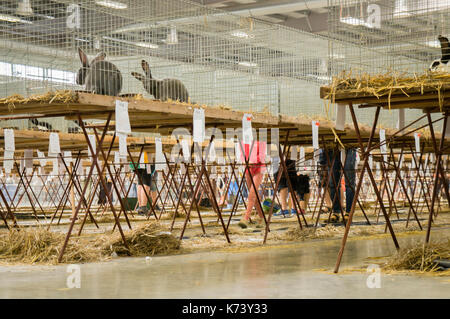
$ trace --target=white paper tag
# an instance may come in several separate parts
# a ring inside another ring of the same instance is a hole
[[[358,151],[356,151],[355,158],[356,156],[355,167],[356,169],[359,165],[360,161],[360,155]]]
[[[64,151],[64,156],[63,154],[64,160],[65,162],[68,167],[70,167],[70,162],[71,164],[73,160],[72,159],[72,155],[71,151]]]
[[[380,143],[380,150],[382,154],[386,154],[387,152],[387,146],[385,142],[386,142],[385,134],[385,130],[384,129],[380,129],[379,131]],[[386,157],[385,156],[385,161],[387,161]]]
[[[15,151],[15,147],[14,130],[12,129],[4,129],[4,138],[5,150],[8,151],[14,152]]]
[[[319,127],[320,123],[318,121],[314,121],[313,119],[312,124],[312,137],[313,143],[312,143],[314,151],[319,149]]]
[[[57,154],[61,153],[59,137],[58,133],[52,132],[49,137],[49,148],[48,152],[53,154]]]
[[[370,170],[372,170],[373,166],[373,158],[372,154],[370,154],[368,160],[368,162]]]
[[[251,144],[253,140],[253,136],[251,120],[252,116],[251,114],[244,114],[244,115],[242,119],[243,142],[243,144],[251,145]]]
[[[297,161],[298,155],[298,151],[297,146],[291,146],[291,152],[290,156],[291,155],[290,159],[294,161]]]
[[[204,109],[199,108],[195,108],[193,114],[193,141],[197,143],[201,143],[204,141],[205,135],[205,116]]]
[[[57,176],[59,173],[59,168],[57,154],[55,153],[50,153],[49,151],[48,156],[49,157],[52,164],[52,170],[51,175],[53,176]]]
[[[38,150],[37,151],[37,152],[40,164],[41,167],[45,167],[47,162],[47,158],[46,160],[44,152],[42,152]]]
[[[304,166],[305,164],[305,151],[304,147],[300,147],[300,164]]]
[[[127,156],[127,135],[122,133],[117,133],[116,135],[118,136],[119,140],[119,152],[120,156]]]
[[[415,143],[415,148],[417,153],[420,153],[420,138],[421,134],[419,133],[414,133]]]
[[[128,111],[128,102],[124,101],[116,100],[115,107],[116,134],[118,133],[129,134],[131,133],[131,129]]]
[[[4,153],[4,158],[3,165],[6,174],[10,174],[14,164],[14,152],[5,150]]]
[[[216,161],[216,155],[215,144],[213,140],[210,145],[208,157],[208,162],[210,162],[212,163]]]
[[[120,166],[120,156],[119,152],[115,151],[114,154],[114,164],[117,170]]]
[[[186,137],[181,140],[182,151],[183,153],[183,158],[185,163],[190,163],[190,157],[191,159],[190,152],[190,147],[189,149],[190,142],[190,138],[189,138]]]
[[[24,150],[24,159],[25,163],[24,164],[25,168],[29,169],[30,167],[32,170],[33,166],[33,150],[31,149],[28,149]]]
[[[335,129],[341,131],[342,131],[345,129],[346,111],[346,105],[344,104],[337,104],[336,112],[336,116]]]
[[[156,137],[155,140],[155,167],[156,171],[160,171],[165,169],[166,167],[166,163],[165,158],[163,153],[162,142],[160,137]]]
[[[242,163],[241,153],[241,149],[239,143],[236,142],[235,145],[235,158],[237,163]]]
[[[94,152],[96,152],[96,139],[95,135],[88,135],[89,141],[91,145]],[[91,151],[88,145],[88,156],[91,157],[92,155]]]
[[[77,171],[76,172],[78,176],[82,176],[84,172],[83,167],[83,160],[80,160],[77,167]]]

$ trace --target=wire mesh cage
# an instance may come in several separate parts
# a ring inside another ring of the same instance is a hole
[[[328,22],[330,42],[330,71],[332,76],[337,76],[344,71],[351,76],[366,74],[374,75],[379,74],[390,74],[394,73],[407,75],[422,74],[427,71],[433,61],[441,57],[441,49],[438,35],[450,36],[450,0],[389,0],[375,1],[353,0],[328,0],[329,12]],[[380,123],[394,128],[398,119],[389,112],[381,112]],[[358,116],[363,122],[370,123],[374,112],[369,110],[360,111]],[[421,112],[410,110],[406,116],[406,120],[415,118]]]
[[[266,111],[272,114],[320,114],[323,110],[318,91],[320,85],[329,82],[328,51],[328,42],[326,38],[254,19],[231,14],[184,0],[83,0],[79,1],[55,0],[5,0],[0,7],[0,72],[1,76],[0,97],[16,94],[26,96],[62,89],[91,91],[101,94],[114,95],[132,93],[142,93],[146,98],[185,100],[210,106],[228,106],[235,109],[255,111]]]

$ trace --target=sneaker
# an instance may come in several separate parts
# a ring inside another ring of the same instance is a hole
[[[289,210],[281,210],[275,213],[273,213],[273,216],[277,217],[281,216],[285,218],[288,217],[289,217],[290,213],[289,214]]]
[[[244,219],[246,218],[242,218],[238,224],[238,226],[239,226],[244,229],[248,227],[248,221]]]
[[[297,215],[297,211],[295,209],[291,209],[290,214],[291,218],[292,217]]]

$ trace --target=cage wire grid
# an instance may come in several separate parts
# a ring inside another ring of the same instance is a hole
[[[440,58],[441,53],[438,35],[450,37],[450,0],[393,0],[371,1],[339,0],[328,0],[328,33],[330,40],[330,50],[329,59],[331,76],[338,76],[344,71],[354,76],[365,74],[371,75],[392,73],[412,75],[425,73],[433,60]],[[396,127],[398,118],[397,111],[381,111],[380,124],[387,127]],[[371,123],[375,110],[357,110],[358,119],[367,124]],[[422,114],[420,110],[408,110],[406,117],[407,122],[417,118]],[[349,114],[347,114],[347,121],[351,121]],[[420,126],[424,122],[420,122],[415,125]],[[330,112],[335,112],[335,105]]]
[[[423,72],[440,53],[437,34],[450,34],[448,22],[450,0],[373,1],[329,0],[328,37],[313,34],[252,18],[242,17],[185,0],[82,0],[78,1],[60,0],[3,0],[0,5],[0,98],[15,94],[26,96],[64,89],[83,90],[87,85],[77,85],[76,75],[81,66],[78,47],[86,53],[90,61],[102,51],[106,54],[105,60],[114,64],[120,72],[122,79],[120,94],[139,93],[148,98],[155,98],[131,72],[144,73],[140,61],[147,61],[154,79],[178,79],[186,89],[191,102],[213,106],[224,106],[247,111],[265,111],[275,115],[279,114],[330,117],[334,119],[334,105],[326,115],[323,101],[319,99],[319,86],[330,83],[331,77],[345,70],[360,73],[380,74],[392,70],[400,72]],[[396,117],[388,112],[382,112],[380,124],[395,127]],[[54,128],[65,132],[73,123],[60,119],[51,119]],[[30,127],[29,121],[1,121],[0,126]],[[370,110],[357,111],[363,123],[370,123],[374,113]],[[19,5],[21,1],[30,3],[31,10],[22,13]],[[104,71],[99,77],[109,78],[110,73]],[[181,91],[178,83],[174,88],[165,90]],[[408,112],[407,117],[414,117],[413,112]]]
[[[25,15],[17,14],[18,0],[5,0],[0,6],[0,96],[5,97],[14,94],[26,96],[64,89],[83,90],[87,87],[76,83],[76,73],[81,66],[78,49],[84,50],[90,62],[100,51],[106,54],[105,60],[116,65],[122,77],[121,94],[139,93],[148,98],[155,98],[131,72],[145,74],[140,61],[148,61],[153,79],[178,79],[186,89],[191,102],[212,106],[226,106],[241,110],[264,111],[274,114],[320,114],[323,110],[323,105],[319,98],[319,86],[329,82],[328,51],[328,41],[325,37],[250,18],[246,18],[184,0],[128,0],[114,1],[84,0],[75,2],[62,0],[31,0],[32,13]],[[106,78],[99,81],[109,85],[110,69],[104,67],[106,71],[96,77]],[[68,124],[61,119],[56,125],[61,130],[66,130]],[[177,84],[174,89],[165,87],[166,90],[181,90]],[[100,5],[104,2],[117,7]]]

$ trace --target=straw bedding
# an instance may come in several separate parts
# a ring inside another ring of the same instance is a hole
[[[169,254],[180,249],[180,241],[168,232],[164,231],[158,223],[152,222],[125,233],[125,236],[129,249],[126,248],[119,234],[115,234],[114,237],[106,241],[104,245],[104,249],[105,253],[110,254],[115,253],[120,256],[128,255],[137,256],[151,256],[159,254]]]
[[[450,73],[428,72],[420,75],[414,74],[413,76],[391,71],[384,74],[374,75],[365,74],[353,76],[352,71],[348,72],[343,71],[339,76],[333,78],[330,88],[330,92],[326,98],[331,100],[334,104],[335,93],[354,93],[372,95],[378,98],[387,96],[390,105],[390,96],[396,94],[404,94],[406,97],[410,91],[424,95],[424,91],[438,92],[439,102],[442,108],[443,100],[441,94],[441,90],[444,85],[450,85]]]
[[[431,242],[427,245],[420,243],[416,243],[401,249],[386,262],[384,268],[388,270],[416,270],[426,272],[433,272],[438,270],[439,268],[435,261],[439,259],[445,259],[450,260],[450,239],[447,240]]]
[[[64,254],[62,263],[86,262],[90,262],[102,260],[109,258],[114,252],[120,256],[126,255],[137,256],[151,256],[159,254],[167,254],[172,253],[180,249],[180,242],[172,235],[164,231],[158,223],[149,223],[132,230],[124,233],[130,250],[126,249],[118,232],[111,235],[99,235],[88,237],[72,237],[69,241]],[[41,263],[56,264],[59,254],[66,234],[49,231],[43,228],[23,228],[0,235],[0,261],[10,262],[31,263]]]
[[[56,263],[65,235],[61,233],[57,233],[49,231],[43,228],[31,228],[27,229],[16,229],[0,236],[0,260],[10,262],[37,263]],[[63,262],[82,262],[93,261],[101,259],[101,252],[95,246],[87,245],[84,239],[70,239],[63,258]]]

